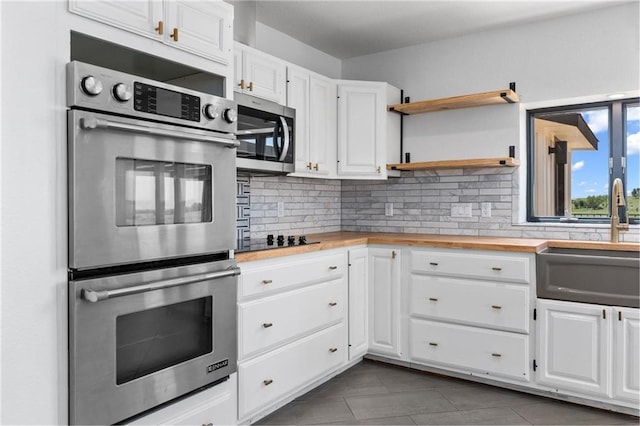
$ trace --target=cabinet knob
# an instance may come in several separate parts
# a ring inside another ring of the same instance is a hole
[[[381,168],[379,165],[376,170],[379,175],[381,172]]]
[[[239,85],[239,86],[243,91],[245,88],[245,83],[244,79],[241,79],[238,85]]]
[[[320,170],[319,169],[319,167],[318,163],[315,163],[314,167],[312,168],[316,171]]]
[[[249,89],[249,91],[253,91],[253,82],[250,82],[248,87]]]
[[[336,306],[337,304],[337,302],[329,302],[329,306]]]
[[[158,24],[158,25],[155,29],[159,35],[163,35],[164,31],[164,25],[163,21],[159,21]]]
[[[306,167],[308,171],[309,170],[312,170],[312,162],[309,162]]]
[[[335,348],[331,348],[330,347],[329,352],[333,353],[337,352],[338,349],[334,347]]]
[[[273,380],[271,379],[266,379],[268,380],[264,380],[263,383],[266,387],[267,386],[273,383]]]
[[[178,28],[174,27],[172,33],[171,35],[170,33],[170,37],[174,39],[174,42],[177,42],[178,40]]]
[[[263,328],[269,328],[273,326],[273,324],[271,323],[263,323]]]

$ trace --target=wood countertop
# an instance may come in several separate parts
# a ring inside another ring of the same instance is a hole
[[[345,231],[306,235],[308,241],[320,241],[320,243],[307,245],[241,253],[237,253],[235,257],[238,262],[245,262],[319,251],[364,244],[377,244],[451,248],[474,249],[532,253],[537,253],[548,247],[618,250],[629,251],[640,251],[640,243],[613,243],[601,241],[555,240],[519,238],[487,237],[393,233],[353,232]]]

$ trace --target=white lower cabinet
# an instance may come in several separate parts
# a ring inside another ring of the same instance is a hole
[[[401,299],[401,276],[400,249],[395,247],[384,248],[378,247],[370,247],[368,259],[369,275],[369,289],[368,293],[369,301],[369,337],[368,352],[375,354],[397,358],[402,358],[401,343],[401,323],[400,319]]]
[[[348,317],[349,321],[348,327],[349,331],[349,360],[365,355],[368,349],[368,283],[369,279],[368,266],[368,248],[362,248],[348,249],[348,262],[349,272],[348,276],[349,284],[349,313]]]
[[[239,387],[239,412],[241,418],[265,407],[328,372],[344,364],[347,359],[346,330],[344,322],[340,323],[249,361],[240,363],[238,373],[240,378]]]
[[[253,422],[266,414],[304,388],[325,377],[346,364],[348,359],[348,286],[346,270],[346,249],[337,249],[250,262],[240,263],[241,273],[238,308],[238,413],[240,422]]]
[[[211,388],[207,389],[155,411],[128,424],[133,425],[232,425],[237,424],[237,404],[238,378],[236,373],[230,375],[229,379]]]
[[[409,361],[424,365],[490,377],[495,379],[529,383],[531,376],[531,347],[530,320],[533,314],[531,307],[534,293],[529,283],[533,281],[535,255],[528,253],[511,253],[475,250],[412,248],[408,254],[407,288]]]
[[[558,392],[569,391],[579,395],[600,397],[604,402],[613,397],[613,402],[637,408],[640,403],[640,310],[631,308],[623,308],[589,304],[539,299],[537,303],[538,315],[537,333],[538,343],[536,359],[538,368],[537,383],[552,388]]]

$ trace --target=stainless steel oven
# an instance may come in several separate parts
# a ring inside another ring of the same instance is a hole
[[[69,281],[70,399],[70,424],[112,424],[142,413],[163,403],[223,380],[236,370],[237,348],[236,327],[236,275],[240,272],[233,261],[219,261],[207,263]]]
[[[237,332],[236,295],[238,269],[231,255],[235,245],[236,110],[234,101],[75,61],[67,67],[68,108],[69,322],[70,424],[109,424],[120,422],[207,386],[214,385],[236,371]]]

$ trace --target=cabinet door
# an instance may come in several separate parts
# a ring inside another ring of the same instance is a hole
[[[179,48],[217,61],[223,64],[230,64],[231,60],[233,37],[233,7],[225,2],[217,0],[199,1],[174,0],[165,2],[165,42]],[[177,41],[175,36],[177,30]]]
[[[314,174],[322,175],[322,177],[336,177],[337,137],[337,113],[336,108],[337,86],[333,80],[319,77],[313,75],[310,80],[309,133],[309,159],[312,163]],[[296,111],[296,125],[298,124]]]
[[[640,401],[640,310],[629,308],[614,308],[615,315],[614,320],[615,324],[614,329],[614,398],[626,400],[634,403],[637,405]]]
[[[386,127],[384,122],[386,111],[386,93],[384,85],[379,83],[353,82],[343,82],[338,85],[338,175],[346,177],[352,176],[374,178],[386,178],[385,142]]]
[[[394,357],[401,357],[400,338],[400,250],[396,248],[369,248],[369,352]]]
[[[301,69],[291,67],[287,67],[287,106],[296,109],[295,134],[295,171],[298,173],[309,173],[313,170],[309,151],[309,130],[310,77],[309,73]]]
[[[349,285],[349,361],[366,353],[368,346],[368,329],[367,325],[368,301],[368,248],[359,248],[357,249],[350,249],[348,253],[349,271],[348,277]]]
[[[69,11],[128,31],[160,40],[164,37],[156,30],[160,21],[163,21],[163,4],[161,0],[123,1],[115,1],[101,0],[97,1],[75,0],[69,0]]]
[[[605,396],[610,394],[610,362],[612,325],[613,321],[611,308],[595,305],[545,300],[538,300],[537,306],[538,312],[538,342],[537,353],[538,367],[537,382],[562,390],[570,390],[586,394]]]
[[[286,67],[285,63],[274,57],[257,52],[245,50],[243,53],[243,77],[246,86],[245,93],[285,105],[286,100],[285,86],[286,82]]]

